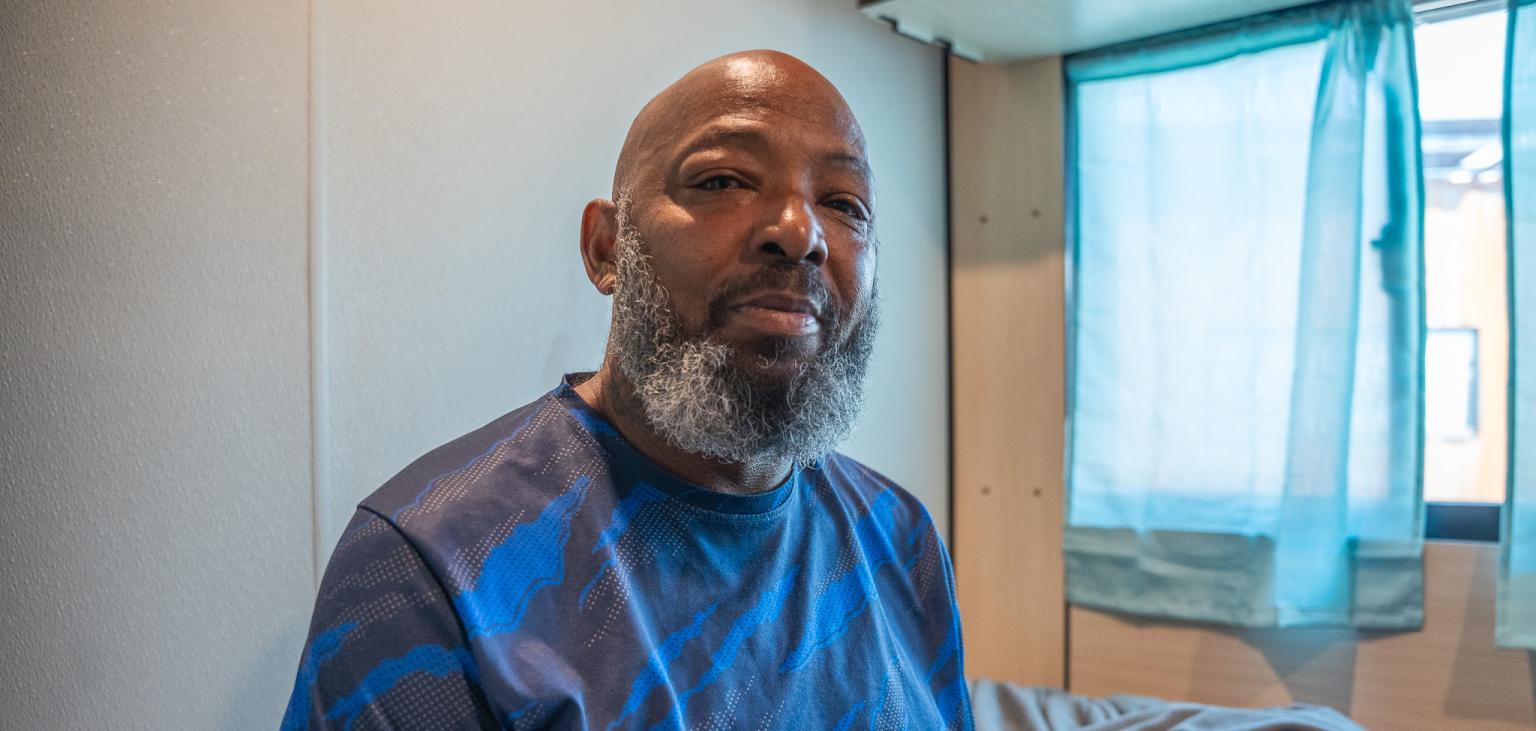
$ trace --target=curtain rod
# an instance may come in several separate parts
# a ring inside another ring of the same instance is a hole
[[[1506,0],[1414,0],[1412,7],[1417,22],[1421,24],[1451,20],[1487,12],[1502,10],[1507,6]]]

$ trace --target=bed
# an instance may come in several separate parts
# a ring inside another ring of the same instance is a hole
[[[1104,698],[1081,697],[1052,687],[1023,687],[980,679],[971,684],[972,701],[977,731],[1215,731],[1364,731],[1361,727],[1333,708],[1302,704],[1255,709],[1225,707],[1128,695],[1114,695]]]

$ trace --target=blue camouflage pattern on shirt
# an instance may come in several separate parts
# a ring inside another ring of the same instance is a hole
[[[641,455],[573,392],[569,378],[548,395],[422,457],[363,502],[335,549],[321,587],[283,728],[878,729],[966,729],[972,726],[950,562],[926,511],[913,496],[857,462],[834,452],[766,494],[720,494],[683,482]]]

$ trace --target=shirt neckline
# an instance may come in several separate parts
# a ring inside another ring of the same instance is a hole
[[[549,395],[569,412],[575,420],[617,463],[618,467],[680,502],[705,511],[734,516],[763,516],[783,506],[805,478],[803,467],[796,465],[787,479],[775,488],[763,492],[745,495],[720,492],[693,483],[674,474],[637,450],[608,420],[589,405],[575,391],[573,387],[590,377],[592,373],[569,373],[564,375],[560,383]]]

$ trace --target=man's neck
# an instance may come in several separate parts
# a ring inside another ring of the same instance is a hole
[[[775,488],[787,479],[793,466],[792,461],[767,459],[744,462],[728,462],[680,450],[673,446],[651,428],[644,416],[643,408],[630,383],[611,361],[606,361],[593,376],[575,387],[576,394],[588,405],[609,421],[632,446],[665,469],[686,480],[714,491],[737,494],[759,493]]]

